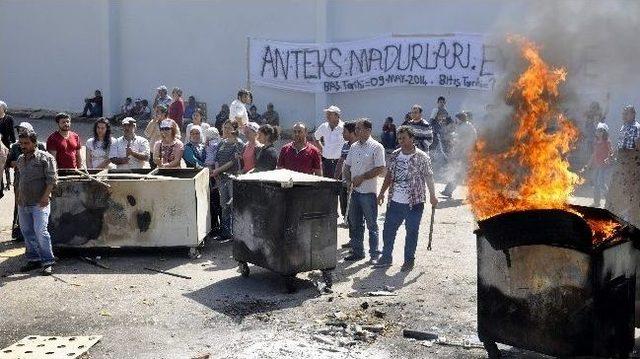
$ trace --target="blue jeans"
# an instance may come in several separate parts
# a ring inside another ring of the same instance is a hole
[[[232,204],[228,204],[232,199],[232,195],[233,181],[228,178],[221,178],[227,175],[222,175],[219,182],[220,203],[221,209],[221,235],[224,237],[231,237],[233,233],[233,227]]]
[[[600,204],[601,200],[603,194],[606,194],[608,188],[606,181],[606,168],[600,167],[594,168],[593,173],[594,198],[594,203],[598,205]]]
[[[50,205],[44,208],[35,205],[33,206],[18,206],[18,212],[21,232],[25,240],[26,250],[26,257],[29,262],[41,262],[42,265],[49,265],[54,263],[55,261],[52,249],[51,237],[48,231],[48,224],[50,209]]]
[[[378,213],[377,208],[377,202],[375,193],[360,193],[354,190],[351,195],[351,200],[349,214],[350,242],[352,246],[352,253],[355,255],[364,256],[364,226],[366,221],[367,228],[369,232],[369,252],[371,257],[377,256],[380,252],[378,249],[378,230],[377,217]]]
[[[406,238],[405,237],[404,262],[412,262],[415,257],[420,223],[424,209],[424,203],[415,204],[411,209],[408,204],[402,204],[391,200],[386,213],[383,231],[383,252],[381,261],[392,262],[392,253],[397,232],[403,221],[405,222]]]

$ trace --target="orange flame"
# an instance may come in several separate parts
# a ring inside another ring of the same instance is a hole
[[[571,171],[565,156],[578,138],[578,130],[570,121],[557,111],[558,87],[565,80],[566,72],[563,68],[552,69],[542,59],[535,44],[521,37],[512,37],[508,41],[515,42],[521,47],[521,54],[528,63],[528,67],[512,85],[508,97],[514,102],[515,112],[514,119],[517,125],[512,144],[505,151],[494,153],[488,150],[486,139],[479,139],[471,155],[468,181],[469,189],[469,202],[476,217],[480,220],[501,213],[518,210],[537,209],[565,208],[569,196],[580,178]]]

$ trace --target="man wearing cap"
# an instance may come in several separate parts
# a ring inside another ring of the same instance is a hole
[[[172,102],[172,98],[168,95],[168,90],[166,86],[165,85],[161,85],[156,89],[157,91],[153,104],[153,108],[155,108],[159,105],[164,105],[168,108]]]
[[[306,127],[303,123],[299,122],[293,126],[293,141],[283,146],[278,159],[277,168],[283,168],[298,172],[322,176],[322,165],[320,153],[317,148],[307,141],[307,131]]]
[[[341,156],[342,147],[344,143],[343,135],[344,125],[340,118],[341,109],[333,105],[324,110],[326,118],[326,122],[322,123],[317,129],[314,134],[316,147],[322,152],[322,163],[324,176],[331,178],[335,177],[336,166]]]
[[[112,163],[116,164],[118,169],[140,169],[149,167],[150,147],[148,140],[135,134],[136,128],[136,120],[131,117],[127,117],[122,120],[123,136],[118,138],[111,146],[109,156]]]
[[[20,269],[23,273],[42,267],[42,275],[51,275],[53,265],[55,261],[52,249],[51,238],[48,231],[48,222],[50,210],[50,194],[57,181],[57,171],[54,157],[50,154],[37,148],[37,135],[33,132],[19,134],[19,141],[23,153],[16,162],[16,166],[21,174],[21,178],[16,193],[22,235],[25,239],[27,263]]]
[[[17,190],[20,177],[18,169],[16,166],[16,161],[22,153],[22,149],[17,141],[10,147],[8,156],[6,166],[14,168],[14,194]],[[12,238],[18,240],[22,240],[22,235],[19,229],[19,222],[17,210],[17,201],[14,202],[14,215],[12,233]],[[34,132],[34,130],[31,124],[27,122],[22,122],[15,127],[18,134],[26,134]],[[37,148],[42,151],[45,151],[45,144],[41,142],[37,142]]]
[[[252,170],[255,166],[256,160],[256,151],[262,146],[257,140],[258,131],[260,127],[256,122],[248,122],[244,129],[244,134],[247,140],[242,153],[242,169],[243,173],[247,173]]]
[[[251,92],[245,89],[240,89],[237,94],[237,98],[230,104],[229,109],[229,120],[236,120],[239,129],[242,129],[249,121],[246,105],[251,102]]]
[[[58,130],[49,136],[47,140],[47,149],[54,157],[56,159],[57,167],[63,169],[76,168],[80,168],[82,164],[81,149],[81,141],[79,135],[71,130],[71,119],[69,115],[65,113],[58,113],[54,118],[58,126]]]

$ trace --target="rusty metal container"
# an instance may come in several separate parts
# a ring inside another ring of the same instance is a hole
[[[506,213],[481,221],[477,231],[478,301],[478,334],[487,349],[490,358],[499,358],[500,354],[495,343],[501,343],[550,355],[566,357],[577,356],[625,357],[633,350],[635,309],[636,271],[640,233],[636,228],[603,209],[574,206],[584,217],[564,210],[534,210]],[[622,225],[613,236],[602,242],[594,241],[592,231],[585,219],[590,217],[617,221]]]
[[[233,183],[234,243],[233,256],[240,264],[243,275],[249,275],[247,263],[251,263],[286,276],[293,276],[298,273],[314,270],[322,270],[328,285],[330,285],[330,270],[336,267],[337,259],[337,202],[340,182],[330,179],[281,169],[239,176]]]
[[[88,171],[97,181],[73,171],[59,170],[60,181],[52,193],[50,220],[49,224],[53,245],[60,248],[110,248],[133,247],[186,247],[195,248],[201,245],[210,228],[209,203],[209,179],[208,170],[184,169],[163,169],[151,174],[149,168],[139,170],[110,170],[106,172]]]

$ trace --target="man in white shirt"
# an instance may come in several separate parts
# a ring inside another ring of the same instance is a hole
[[[249,121],[247,109],[245,105],[250,103],[251,99],[251,92],[245,89],[240,89],[237,94],[237,99],[232,102],[229,107],[229,120],[235,120],[238,124],[239,129],[243,128]]]
[[[111,146],[109,156],[112,163],[116,164],[118,169],[140,169],[149,167],[150,147],[147,138],[135,135],[136,125],[136,120],[131,117],[126,117],[122,122],[124,135],[116,140]]]
[[[348,218],[349,222],[350,242],[352,249],[351,254],[344,259],[348,261],[356,261],[364,259],[364,229],[365,221],[369,234],[369,252],[372,264],[375,264],[380,254],[378,249],[377,200],[376,196],[377,190],[377,177],[385,171],[385,151],[383,145],[371,138],[372,124],[368,119],[359,119],[356,123],[356,136],[358,140],[351,147],[344,163],[343,175],[352,185],[352,192]]]
[[[344,123],[340,120],[341,109],[333,105],[324,110],[326,118],[326,122],[322,123],[317,129],[314,134],[316,147],[321,151],[322,159],[323,173],[325,177],[334,178],[335,174],[336,166],[341,156],[342,147],[345,142],[343,138]]]

